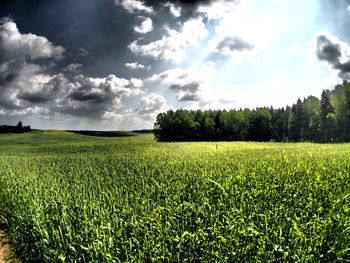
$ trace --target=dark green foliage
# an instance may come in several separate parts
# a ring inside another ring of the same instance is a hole
[[[321,137],[323,141],[330,141],[334,138],[335,132],[336,126],[335,128],[336,123],[334,119],[334,109],[332,105],[331,104],[331,94],[329,90],[323,90],[322,95],[321,93],[320,110],[320,131]]]
[[[303,140],[308,141],[316,141],[320,136],[319,126],[320,126],[319,114],[320,110],[320,100],[316,97],[312,96],[309,96],[303,101],[303,105],[305,113],[305,118]]]
[[[6,125],[4,125],[0,126],[0,133],[16,133],[31,132],[31,128],[28,124],[28,126],[23,126],[22,122],[20,120],[16,126]]]
[[[333,103],[335,106],[335,116],[337,127],[337,133],[338,137],[340,137],[342,141],[350,141],[350,83],[345,81],[344,81],[342,85],[337,85],[333,93]]]
[[[244,109],[227,111],[223,110],[193,111],[184,110],[170,111],[158,115],[154,127],[155,139],[158,141],[218,141],[222,140],[233,141],[269,141],[271,140],[279,142],[292,141],[296,142],[300,141],[321,142],[345,142],[350,141],[350,84],[344,80],[343,84],[338,84],[333,91],[323,90],[320,101],[317,97],[309,96],[302,100],[298,99],[297,103],[289,107],[277,109],[269,108]]]
[[[290,139],[293,141],[301,141],[301,140],[304,136],[306,118],[305,117],[305,112],[303,104],[300,99],[298,99],[297,104],[292,106],[292,118],[290,132]]]
[[[171,110],[166,113],[162,113],[158,115],[154,128],[154,132],[156,140],[161,141],[203,141],[208,140],[212,141],[229,140],[241,140],[268,141],[271,137],[271,126],[270,128],[271,115],[267,108],[260,108],[253,111],[247,110],[233,111],[196,111],[178,110],[174,112]]]

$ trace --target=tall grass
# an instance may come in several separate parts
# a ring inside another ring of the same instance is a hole
[[[21,145],[0,147],[0,215],[5,221],[15,243],[16,252],[27,261],[38,262],[269,262],[315,262],[350,261],[350,154],[350,145],[289,144],[224,142],[218,143],[155,143],[150,136],[128,138],[83,140],[83,136],[75,135],[77,141],[71,138],[60,143],[60,135],[46,135],[55,136],[57,144],[43,142],[35,144],[31,138],[24,139],[26,150],[21,153]],[[29,140],[34,145],[28,147]]]

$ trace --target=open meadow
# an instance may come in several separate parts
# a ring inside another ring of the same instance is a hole
[[[30,262],[267,262],[315,262],[350,261],[350,144],[274,143],[232,142],[195,142],[165,143],[155,142],[152,135],[117,138],[90,137],[66,132],[52,131],[0,136],[0,215],[14,243],[17,255]]]

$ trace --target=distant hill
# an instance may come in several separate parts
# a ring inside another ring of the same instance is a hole
[[[143,129],[141,130],[134,130],[131,132],[136,133],[150,134],[155,132],[154,131],[153,129]]]
[[[82,130],[68,130],[66,131],[78,134],[91,136],[108,137],[121,137],[134,136],[138,135],[136,133],[128,131],[100,131]]]

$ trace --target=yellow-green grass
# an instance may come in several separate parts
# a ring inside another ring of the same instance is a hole
[[[350,260],[350,175],[350,144],[333,145],[304,143],[292,144],[237,142],[206,142],[156,143],[152,135],[117,138],[105,138],[66,134],[60,135],[43,133],[21,135],[21,143],[7,136],[0,137],[0,212],[14,241],[17,254],[29,261],[38,262],[243,262],[285,261],[290,262],[325,262]]]
[[[74,133],[62,130],[46,130],[42,131],[46,134],[57,135],[73,135],[71,136],[75,135]]]

